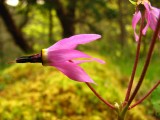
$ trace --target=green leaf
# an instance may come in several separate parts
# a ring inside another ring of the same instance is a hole
[[[128,0],[134,5],[136,5],[136,2],[131,0]]]

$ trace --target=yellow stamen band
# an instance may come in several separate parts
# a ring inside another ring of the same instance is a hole
[[[46,49],[42,49],[41,53],[42,55],[42,65],[47,66],[49,65],[48,59],[47,55],[48,57],[48,50]]]

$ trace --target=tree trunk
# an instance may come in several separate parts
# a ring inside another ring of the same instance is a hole
[[[0,39],[0,68],[3,67],[3,45]]]
[[[118,20],[120,29],[120,36],[119,40],[120,38],[120,43],[122,47],[123,47],[126,40],[126,32],[125,25],[123,19],[124,19],[123,16],[123,11],[122,4],[122,0],[118,0],[118,4],[119,14]]]
[[[48,35],[49,39],[48,37],[49,41],[49,44],[54,44],[55,42],[53,39],[53,21],[52,8],[50,8],[48,9],[49,13],[49,24],[48,29],[49,27],[48,31]]]
[[[21,49],[25,52],[28,53],[28,52],[32,52],[33,50],[27,43],[21,32],[16,26],[13,19],[12,18],[12,17],[5,5],[4,0],[1,0],[0,3],[0,14],[6,26],[6,27],[12,36],[14,40],[14,41],[20,48]]]
[[[68,0],[69,3],[67,8],[64,8],[64,7],[60,1],[61,0],[54,0],[53,2],[55,5],[55,9],[58,17],[62,26],[63,30],[63,37],[68,37],[74,35],[75,31],[75,12],[77,0]]]

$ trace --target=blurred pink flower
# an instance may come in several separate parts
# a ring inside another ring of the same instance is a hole
[[[156,8],[152,6],[151,5],[149,2],[150,1],[144,1],[146,0],[142,1],[144,2],[138,3],[138,6],[136,11],[133,17],[132,22],[132,26],[134,30],[134,35],[137,42],[139,38],[139,37],[136,32],[136,26],[140,19],[141,17],[142,19],[142,14],[144,11],[145,18],[147,22],[147,23],[143,29],[142,32],[143,35],[145,35],[148,28],[149,27],[154,31],[155,31],[157,23],[160,13],[160,9]],[[160,37],[160,32],[159,34],[159,39]]]
[[[87,43],[95,40],[101,38],[101,36],[97,34],[78,34],[80,35],[75,35],[68,38],[65,38],[59,41],[50,47],[46,49],[42,49],[42,59],[43,65],[47,65],[56,67],[59,70],[71,79],[76,81],[83,82],[89,82],[94,83],[94,82],[81,67],[78,66],[78,64],[86,62],[96,61],[103,64],[104,63],[105,63],[104,61],[96,58],[94,58],[80,51],[74,49],[80,44],[85,44]],[[80,60],[75,60],[78,59]]]

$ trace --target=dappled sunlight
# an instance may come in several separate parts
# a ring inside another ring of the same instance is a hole
[[[19,2],[19,0],[6,0],[6,3],[11,6],[17,6]]]

